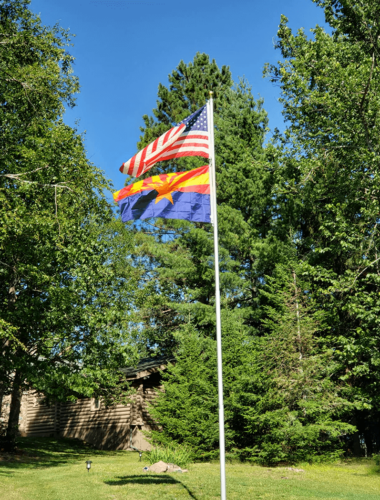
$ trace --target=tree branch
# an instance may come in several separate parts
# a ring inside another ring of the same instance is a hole
[[[348,290],[352,288],[355,283],[360,276],[362,274],[370,267],[374,264],[380,260],[380,257],[379,257],[372,262],[359,273],[355,278],[351,285],[348,289]]]
[[[43,187],[47,187],[67,189],[70,191],[74,191],[69,187],[65,185],[63,184],[65,183],[55,184],[48,184],[40,183],[36,181],[30,181],[22,179],[19,178],[19,175],[24,175],[22,174],[0,174],[0,176],[5,177],[22,182],[30,184],[35,184]]]

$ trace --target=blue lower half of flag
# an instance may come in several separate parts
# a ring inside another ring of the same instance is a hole
[[[162,198],[156,204],[156,199],[158,195],[157,191],[154,190],[150,191],[144,191],[124,198],[118,202],[121,213],[121,217],[123,222],[136,219],[144,219],[157,217],[166,218],[187,220],[197,222],[210,222],[210,195],[196,192],[171,192],[173,203],[168,198]]]

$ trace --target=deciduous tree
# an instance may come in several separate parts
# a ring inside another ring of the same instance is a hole
[[[68,34],[58,27],[48,28],[41,25],[40,19],[30,12],[27,1],[17,0],[11,2],[4,0],[0,2],[0,142],[0,295],[1,389],[12,392],[12,403],[7,435],[13,439],[17,430],[19,408],[22,390],[31,387],[44,393],[48,398],[59,399],[98,395],[110,402],[120,392],[115,388],[120,381],[119,367],[135,362],[137,352],[131,341],[129,332],[131,293],[138,278],[135,270],[125,262],[123,268],[119,263],[119,257],[125,259],[133,242],[128,234],[116,245],[121,228],[102,192],[110,185],[101,172],[87,159],[83,139],[76,131],[63,123],[64,103],[73,104],[79,83],[72,73],[72,58],[67,52]]]

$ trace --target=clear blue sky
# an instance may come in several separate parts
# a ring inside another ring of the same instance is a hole
[[[286,14],[292,29],[296,30],[301,27],[308,31],[317,24],[324,26],[324,12],[309,0],[230,0],[194,0],[190,2],[165,0],[32,0],[31,6],[32,12],[40,14],[43,24],[50,25],[58,23],[76,35],[71,53],[76,58],[75,71],[80,80],[81,88],[76,107],[66,113],[65,121],[71,126],[79,119],[79,132],[86,131],[86,145],[88,156],[112,180],[116,190],[124,186],[125,177],[117,169],[135,153],[143,114],[150,114],[156,102],[158,83],[166,84],[168,76],[181,60],[190,62],[197,51],[209,54],[219,66],[229,65],[235,80],[240,76],[245,76],[250,83],[255,97],[264,97],[264,106],[269,115],[269,125],[271,129],[284,127],[279,99],[279,89],[261,76],[265,62],[275,63],[281,55],[273,46],[281,14]]]

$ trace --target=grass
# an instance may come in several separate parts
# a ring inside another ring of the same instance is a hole
[[[20,444],[23,453],[8,460],[0,460],[0,497],[9,500],[173,500],[210,500],[219,498],[219,465],[212,463],[190,465],[188,473],[157,474],[143,473],[142,468],[149,463],[146,459],[139,463],[138,453],[97,451],[75,440],[62,440],[47,438],[34,439],[25,437]],[[371,460],[362,459],[338,464],[313,466],[301,465],[305,472],[299,473],[282,468],[272,468],[253,466],[246,464],[227,464],[227,500],[259,499],[264,500],[380,500],[380,468]],[[91,472],[86,472],[85,460],[93,460]]]

